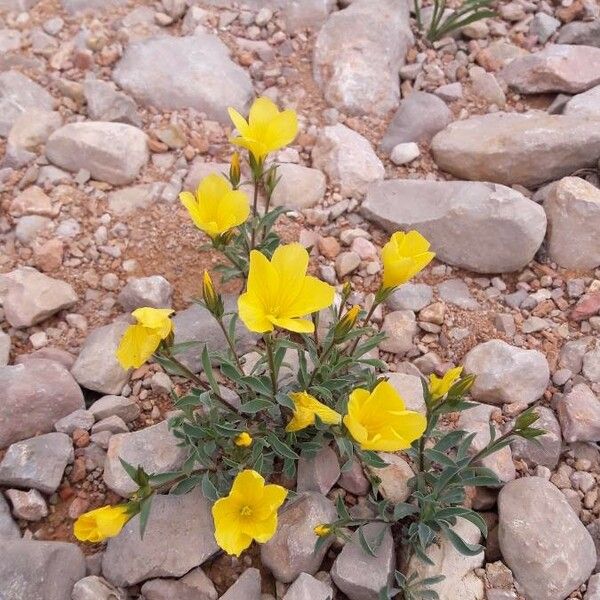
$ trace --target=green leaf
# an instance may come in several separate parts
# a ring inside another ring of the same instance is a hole
[[[187,493],[193,489],[201,483],[201,475],[194,475],[185,479],[180,482],[172,489],[170,493],[174,495],[182,495]]]
[[[411,504],[401,502],[394,505],[393,519],[396,521],[402,520],[408,516],[415,514],[419,512],[417,507]]]
[[[182,474],[179,472],[164,472],[166,473],[154,474],[150,475],[150,483],[156,486],[161,486],[165,484],[170,482],[180,476]]]
[[[470,544],[466,542],[448,526],[443,523],[440,523],[440,527],[445,535],[449,540],[458,552],[466,556],[476,556],[483,551],[483,547],[479,544]]]
[[[336,507],[339,518],[346,521],[350,521],[351,517],[343,500],[339,495],[336,501]]]
[[[293,450],[287,444],[282,441],[271,431],[267,433],[266,438],[270,445],[273,450],[282,458],[299,459],[299,455]]]
[[[129,477],[139,486],[140,484],[138,476],[138,467],[135,467],[127,462],[123,458],[119,457],[120,462],[123,468],[126,472]]]
[[[201,357],[203,369],[208,380],[211,388],[214,393],[218,395],[219,393],[219,387],[213,373],[210,357],[208,350],[207,345],[205,345],[202,352]]]
[[[143,539],[146,529],[150,513],[153,494],[143,499],[140,503],[140,537]]]
[[[245,413],[251,414],[255,414],[261,411],[272,407],[273,403],[269,400],[262,398],[258,398],[246,402],[241,405],[240,410]]]
[[[361,459],[368,465],[375,468],[383,468],[389,465],[378,455],[378,454],[372,451],[361,451],[360,454]]]
[[[201,486],[202,492],[205,498],[211,502],[215,502],[219,497],[219,493],[214,485],[211,480],[208,472],[205,472],[202,477]]]
[[[377,557],[375,550],[366,538],[364,534],[363,528],[364,527],[360,526],[357,531],[360,545],[365,552],[369,555],[373,557]]]

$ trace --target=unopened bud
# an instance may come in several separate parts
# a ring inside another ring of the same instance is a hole
[[[353,328],[356,324],[361,310],[359,305],[353,305],[339,321],[335,328],[334,337],[337,340],[343,339]]]
[[[202,289],[204,302],[209,312],[218,318],[222,317],[224,313],[224,308],[222,300],[215,288],[209,273],[205,270],[204,272]]]
[[[240,162],[240,156],[238,152],[234,152],[231,158],[230,165],[230,172],[229,174],[231,183],[234,188],[237,188],[240,182],[241,177]]]

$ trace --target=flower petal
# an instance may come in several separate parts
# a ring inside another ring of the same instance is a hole
[[[132,314],[139,324],[149,329],[153,330],[163,339],[171,333],[172,329],[172,322],[169,317],[175,312],[171,309],[160,309],[149,307],[142,307],[133,311]]]
[[[224,233],[232,228],[244,223],[247,219],[250,213],[250,206],[246,193],[240,190],[232,190],[225,194],[221,200],[219,206],[218,223],[219,233]]]
[[[218,545],[228,554],[238,556],[252,544],[252,537],[242,532],[239,516],[239,507],[237,503],[228,497],[217,500],[212,508],[212,513],[215,526],[215,539]]]
[[[250,109],[249,116],[249,123],[251,127],[262,126],[267,125],[272,120],[278,116],[279,112],[277,106],[272,100],[264,96],[261,96],[254,101]]]
[[[332,286],[312,276],[305,276],[302,281],[302,286],[300,291],[293,303],[285,307],[285,316],[294,317],[304,316],[331,306],[335,297],[335,288]]]
[[[266,257],[260,252],[256,250],[252,250],[250,256],[249,273],[247,287],[248,292],[261,303],[266,313],[278,302],[279,295],[280,279],[277,271]]]
[[[291,110],[285,110],[278,114],[269,124],[265,133],[265,143],[270,151],[275,151],[291,143],[295,138],[298,132],[298,124],[296,112]]]
[[[244,118],[238,111],[229,106],[228,111],[230,118],[238,132],[243,136],[247,134],[249,126],[247,122]]]
[[[245,503],[249,505],[258,505],[261,501],[264,492],[265,480],[258,472],[250,469],[246,469],[237,475],[230,491],[230,496],[239,498]]]
[[[274,327],[272,322],[268,319],[264,312],[263,305],[255,295],[250,292],[246,292],[238,298],[238,308],[239,316],[248,330],[258,333],[264,333],[273,331]]]
[[[260,543],[265,543],[271,539],[276,532],[278,520],[276,512],[273,512],[264,519],[242,524],[242,531],[246,534],[252,536],[253,539]]]
[[[314,332],[314,325],[312,321],[304,320],[306,319],[281,317],[279,318],[269,315],[267,316],[272,324],[278,327],[297,333],[310,333]]]
[[[150,329],[146,328],[139,324],[135,324],[128,327],[125,331],[116,352],[116,356],[123,369],[138,368],[141,366],[150,358],[161,342],[161,337],[157,333]]]

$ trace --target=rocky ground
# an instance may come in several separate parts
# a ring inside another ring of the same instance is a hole
[[[392,230],[416,228],[428,237],[439,258],[416,281],[401,288],[376,317],[388,337],[378,350],[394,384],[414,405],[422,402],[418,373],[442,372],[457,363],[478,376],[472,397],[482,405],[462,415],[459,426],[478,433],[473,445],[485,445],[491,420],[500,431],[529,405],[536,405],[545,434],[540,445],[520,442],[485,460],[506,485],[471,498],[492,529],[484,556],[461,558],[445,543],[431,550],[436,563],[426,574],[446,574],[438,589],[441,600],[600,599],[600,570],[594,546],[600,548],[600,343],[600,189],[600,4],[595,0],[500,0],[497,17],[472,24],[431,46],[423,41],[401,0],[249,0],[244,4],[223,0],[0,0],[0,558],[0,598],[7,600],[209,599],[284,600],[375,600],[397,559],[391,539],[385,539],[377,559],[366,558],[352,542],[314,556],[312,525],[334,518],[333,498],[344,493],[347,503],[362,505],[367,490],[362,472],[341,476],[332,450],[303,466],[297,484],[308,492],[282,514],[280,531],[272,541],[238,559],[216,557],[208,506],[198,494],[157,499],[146,537],[140,543],[135,520],[104,547],[77,547],[71,532],[72,520],[88,509],[118,501],[133,489],[117,457],[156,472],[175,470],[184,459],[163,419],[172,406],[167,393],[183,384],[151,364],[127,374],[112,356],[130,310],[141,305],[174,307],[178,341],[197,339],[223,344],[203,310],[189,303],[200,292],[200,273],[218,257],[197,251],[202,240],[176,198],[212,170],[224,169],[231,152],[226,106],[245,109],[254,95],[263,94],[298,111],[302,131],[293,145],[278,154],[282,179],[274,201],[293,210],[279,226],[282,237],[312,246],[315,271],[330,284],[353,281],[357,301],[368,304],[380,274],[379,248]],[[381,473],[385,494],[401,499],[412,471],[402,457],[391,457],[392,465]],[[240,346],[251,351],[253,340],[240,329]]]

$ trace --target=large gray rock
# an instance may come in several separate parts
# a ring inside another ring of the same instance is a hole
[[[125,93],[117,91],[110,83],[102,80],[95,80],[91,79],[84,82],[83,88],[87,106],[88,115],[91,120],[100,121],[112,121],[126,123],[140,128],[142,120],[138,112],[135,101]]]
[[[563,114],[570,115],[576,115],[580,117],[600,119],[600,85],[587,91],[572,97],[566,104],[563,110]]]
[[[561,427],[552,409],[542,406],[537,406],[533,411],[539,416],[533,427],[544,430],[544,434],[531,440],[518,437],[511,442],[512,456],[518,460],[523,460],[532,468],[541,465],[553,470],[558,463],[560,457],[562,442]]]
[[[600,47],[600,17],[592,21],[573,21],[564,25],[561,29],[556,40],[558,44],[577,44]]]
[[[228,48],[215,36],[204,32],[191,36],[181,37],[161,36],[135,42],[127,47],[123,56],[113,71],[113,79],[123,88],[144,104],[167,110],[192,108],[207,114],[208,118],[228,122],[227,106],[245,112],[253,95],[252,83],[247,73],[230,59]]]
[[[315,455],[309,458],[302,453],[297,464],[297,484],[296,488],[297,492],[312,491],[320,492],[321,494],[326,495],[336,483],[341,475],[339,461],[336,453],[330,446],[326,445]]]
[[[0,485],[30,489],[36,489],[47,494],[52,494],[58,489],[65,469],[68,463],[73,461],[74,454],[71,439],[67,434],[53,432],[12,444],[8,449],[0,465]]]
[[[526,187],[534,187],[570,174],[581,168],[595,166],[600,156],[600,120],[585,119],[575,115],[551,115],[541,112],[532,111],[527,113],[505,113],[501,112],[471,117],[465,120],[454,122],[434,137],[432,147],[435,161],[439,167],[457,177],[473,180],[488,181],[509,185],[520,184]]]
[[[37,109],[51,111],[54,107],[54,99],[45,89],[18,71],[11,70],[0,73],[0,136],[7,136],[12,126],[19,116],[28,109]],[[2,0],[0,0],[0,10],[2,10]]]
[[[107,487],[125,498],[137,490],[137,486],[126,473],[119,459],[121,458],[136,468],[139,464],[149,473],[160,473],[177,470],[182,466],[187,456],[186,449],[177,445],[178,441],[169,430],[167,420],[159,424],[132,432],[113,435],[110,439],[104,469],[103,477]]]
[[[402,100],[380,144],[380,148],[383,152],[390,153],[397,144],[408,142],[422,142],[429,143],[434,135],[451,123],[453,119],[453,114],[444,101],[437,96],[430,93],[415,91],[406,98]]]
[[[130,279],[118,296],[118,300],[125,311],[129,312],[141,307],[166,308],[170,308],[171,304],[172,288],[171,284],[161,274],[152,276],[135,278]]]
[[[21,538],[21,533],[19,527],[12,518],[10,507],[1,492],[0,495],[0,540],[15,539]]]
[[[580,383],[562,397],[558,404],[558,416],[565,441],[570,443],[590,441],[595,442],[600,441],[600,400],[588,385]]]
[[[350,541],[346,543],[332,566],[331,575],[336,586],[351,600],[379,600],[381,590],[392,581],[395,564],[394,542],[388,526],[380,523],[369,523],[362,528],[365,537],[372,545],[378,540],[383,528],[386,528],[381,543],[375,552],[376,556],[371,556],[364,551],[359,541],[359,531],[354,532]]]
[[[314,532],[314,527],[320,524],[333,522],[336,518],[337,512],[333,503],[327,498],[316,492],[305,492],[292,502],[286,505],[279,515],[278,529],[274,537],[261,546],[261,561],[269,569],[278,580],[287,583],[293,581],[302,572],[313,574],[317,572],[326,553],[333,540],[332,535],[316,554],[314,550],[317,539]]]
[[[84,555],[78,545],[61,542],[22,540],[0,540],[0,593],[3,600],[70,600],[74,584],[85,576],[86,571]]]
[[[306,573],[301,573],[288,589],[282,600],[330,600],[335,596],[331,586]]]
[[[561,92],[575,94],[585,91],[600,83],[600,48],[573,45],[551,44],[539,52],[515,59],[498,74],[511,87],[522,93],[534,94],[552,92]]]
[[[550,376],[548,363],[544,355],[536,350],[526,350],[496,339],[476,345],[466,356],[463,363],[465,372],[477,376],[471,391],[471,395],[474,399],[485,403],[500,404],[517,402],[523,404],[531,404],[542,396],[549,381]]]
[[[7,292],[3,300],[6,319],[12,327],[23,328],[38,324],[59,311],[73,306],[79,298],[71,285],[63,281],[49,277],[31,267],[20,267],[4,275],[0,275],[0,287],[6,284]]]
[[[0,368],[0,389],[2,393],[0,405],[0,449],[13,443],[30,437],[39,433],[44,433],[52,431],[56,422],[74,411],[85,407],[83,395],[78,385],[69,372],[58,362],[42,359],[28,359],[24,363]]]
[[[116,321],[111,324],[94,329],[89,333],[71,370],[73,376],[81,386],[96,391],[106,394],[119,394],[128,380],[129,371],[122,368],[117,359],[115,354],[123,334],[128,325],[127,321]]]
[[[72,594],[72,600],[127,600],[127,595],[125,591],[119,588],[113,586],[103,578],[95,575],[91,575],[82,579],[75,584]]]
[[[278,166],[277,174],[281,178],[272,196],[272,206],[283,206],[290,209],[302,209],[312,207],[322,200],[325,194],[326,188],[326,179],[324,174],[318,169],[310,168],[300,165],[284,163]]]
[[[76,172],[82,169],[88,170],[93,178],[116,185],[125,184],[134,180],[148,160],[148,138],[143,131],[133,126],[122,123],[95,121],[69,123],[54,132],[49,138],[46,145],[46,156],[54,164],[66,170]]]
[[[220,599],[221,600],[236,600],[240,599],[249,600],[261,600],[261,580],[260,571],[255,568],[250,568],[245,571],[242,574]]]
[[[312,151],[312,157],[313,165],[325,172],[331,183],[339,185],[341,194],[345,196],[358,197],[362,196],[372,182],[384,179],[385,171],[383,165],[366,138],[341,123],[323,128]]]
[[[452,265],[482,273],[507,272],[518,270],[530,263],[543,240],[546,229],[545,213],[541,207],[518,192],[506,187],[489,183],[448,181],[442,182],[403,180],[388,180],[370,186],[362,208],[363,214],[391,233],[400,230],[417,230],[429,240],[439,259]]]
[[[406,51],[413,41],[409,23],[409,3],[405,0],[354,0],[350,7],[332,14],[321,30],[316,41],[313,59],[313,76],[323,91],[326,101],[348,114],[373,114],[384,116],[399,105],[399,84],[398,69],[404,62]]]
[[[213,533],[214,527],[209,504],[198,489],[184,495],[157,495],[153,500],[147,527],[143,539],[140,536],[139,515],[130,520],[118,536],[110,539],[103,557],[102,566],[103,575],[116,586],[129,586],[151,578],[162,577],[180,577],[193,568],[200,565],[216,552],[218,548]]]
[[[563,495],[555,486],[545,479],[536,477],[525,477],[509,483],[502,489],[498,498],[499,518],[499,542],[504,560],[529,598],[549,600],[562,600],[587,580],[596,563],[596,552],[592,538]]]
[[[210,351],[215,352],[223,352],[227,350],[228,346],[222,331],[214,318],[205,308],[198,304],[194,304],[179,313],[172,319],[175,333],[175,344],[193,341],[200,343],[182,352],[177,354],[177,358],[184,364],[195,372],[199,372],[202,368],[201,357],[203,346],[206,342]],[[244,354],[254,347],[256,337],[248,331],[238,319],[235,330],[236,346],[240,355]],[[236,311],[236,297],[225,294],[223,298],[226,312]],[[224,321],[228,327],[229,317],[225,317]]]
[[[583,179],[576,177],[566,177],[553,186],[546,198],[544,205],[548,221],[548,232],[547,249],[550,259],[563,268],[591,270],[600,265],[600,203],[600,190]]]

